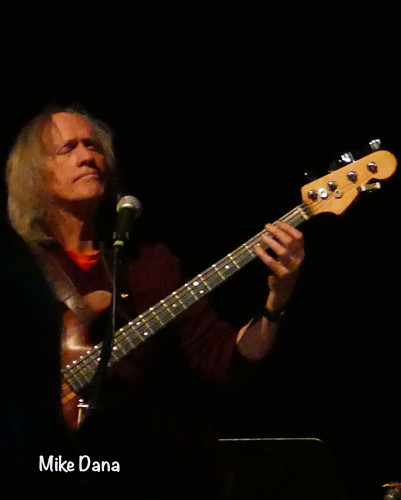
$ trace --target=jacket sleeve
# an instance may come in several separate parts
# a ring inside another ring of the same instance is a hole
[[[217,383],[226,383],[234,380],[239,381],[248,379],[260,363],[247,360],[239,352],[236,347],[238,328],[219,318],[212,305],[210,297],[205,296],[187,309],[174,320],[175,331],[178,338],[179,347],[187,363],[195,375],[206,381]],[[179,259],[174,255],[163,245],[158,244],[151,246],[143,247],[138,255],[138,259],[130,264],[130,279],[137,311],[141,313],[183,285],[186,281]]]

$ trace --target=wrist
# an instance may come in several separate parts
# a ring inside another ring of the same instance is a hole
[[[264,306],[260,312],[260,316],[265,318],[274,323],[279,323],[283,318],[285,314],[285,310],[284,308],[278,309],[274,309],[274,310],[267,306]]]

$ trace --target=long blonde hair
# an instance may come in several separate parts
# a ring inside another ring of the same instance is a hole
[[[46,223],[48,207],[46,205],[46,199],[43,194],[45,174],[44,157],[45,153],[42,138],[43,127],[50,121],[52,115],[58,112],[66,112],[76,114],[87,120],[91,123],[96,138],[99,142],[105,157],[106,173],[106,191],[108,197],[115,196],[118,180],[115,157],[113,149],[113,135],[109,127],[103,122],[90,116],[87,112],[81,110],[76,107],[68,107],[62,108],[53,106],[46,109],[22,128],[9,155],[6,167],[6,181],[8,189],[7,207],[9,220],[17,232],[29,243],[33,243],[45,240],[50,237]]]

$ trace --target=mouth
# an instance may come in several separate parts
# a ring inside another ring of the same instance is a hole
[[[75,176],[74,182],[76,182],[82,179],[87,178],[95,178],[99,180],[100,180],[100,176],[99,172],[95,171],[91,171],[89,172],[85,172],[76,177]]]

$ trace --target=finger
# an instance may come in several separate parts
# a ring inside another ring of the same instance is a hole
[[[261,240],[264,244],[276,254],[277,258],[281,259],[285,259],[287,254],[289,253],[287,248],[282,242],[278,241],[270,236],[268,235],[262,235]],[[289,259],[289,254],[288,257]]]
[[[295,256],[302,262],[304,255],[303,234],[299,231],[285,223],[280,222],[285,230],[281,230],[270,224],[266,224],[266,229],[268,233],[264,236],[277,240],[285,248],[286,248],[291,256]],[[284,256],[283,252],[278,250],[274,243],[270,239],[268,240],[262,236],[262,239],[266,244],[271,245],[272,250],[277,252],[278,256]],[[286,231],[287,229],[291,234],[290,236]]]
[[[269,235],[286,247],[290,245],[293,240],[292,236],[282,229],[272,224],[266,224],[264,229],[268,232],[267,236],[270,236]]]
[[[286,223],[282,221],[278,221],[276,226],[272,224],[266,224],[265,228],[272,236],[283,244],[283,246],[290,248],[291,247],[301,249],[299,248],[303,248],[303,235],[300,231]]]
[[[303,239],[303,233],[294,227],[287,223],[283,221],[279,220],[278,222],[277,220],[277,226],[293,238],[293,239],[298,240]]]
[[[292,272],[298,267],[298,263],[296,261],[296,268],[294,268],[294,265],[290,259],[289,259],[287,267],[283,262],[278,259],[276,259],[270,255],[263,249],[261,245],[257,244],[254,248],[255,253],[266,266],[276,275],[280,277],[285,276],[288,272]],[[290,271],[290,267],[292,268]]]

